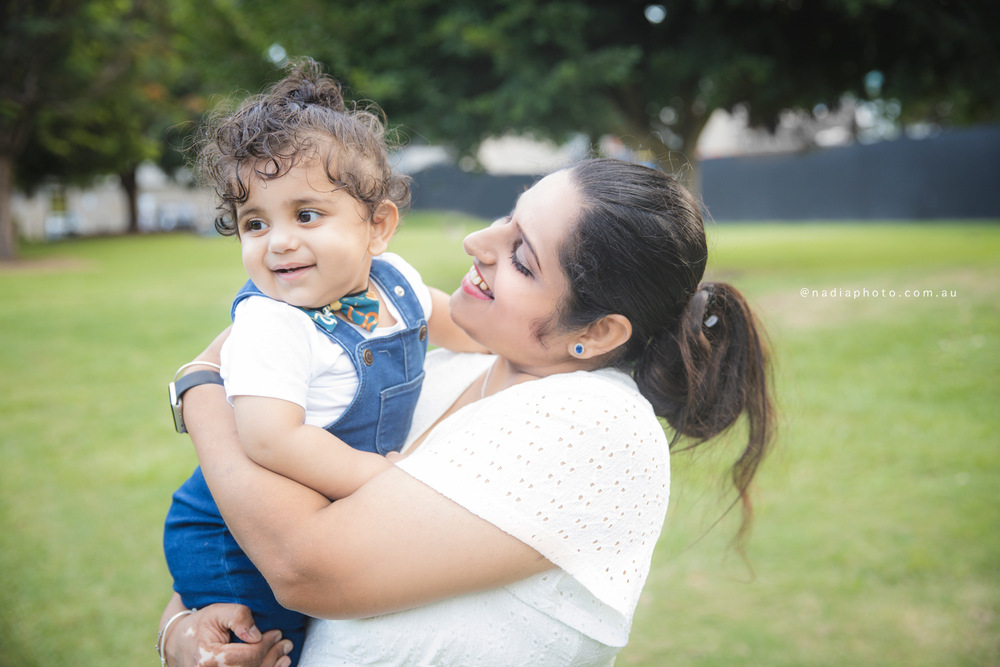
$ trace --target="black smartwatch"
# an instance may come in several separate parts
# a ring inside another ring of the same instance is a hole
[[[178,433],[187,433],[181,409],[181,398],[185,392],[193,387],[204,384],[224,384],[222,377],[217,371],[202,370],[189,373],[169,383],[168,387],[170,404],[175,428]]]

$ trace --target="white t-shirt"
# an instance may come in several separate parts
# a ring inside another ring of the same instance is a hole
[[[466,406],[440,423],[413,454],[397,465],[404,471],[539,551],[558,567],[502,588],[458,597],[411,610],[360,620],[311,622],[301,667],[332,667],[336,665],[505,665],[609,665],[627,641],[633,616],[665,515],[669,490],[669,453],[663,428],[631,379],[622,372],[606,370],[557,375],[521,384]],[[424,364],[427,375],[411,429],[410,441],[422,434],[495,359],[486,355],[459,355],[435,349]]]
[[[288,401],[305,408],[305,424],[324,427],[335,421],[352,402],[358,386],[358,378],[351,360],[342,348],[321,331],[304,312],[281,301],[256,296],[245,299],[237,306],[232,330],[221,351],[221,372],[229,400],[238,395],[271,397]],[[384,253],[378,258],[388,262],[402,273],[416,294],[427,319],[431,317],[431,297],[417,270],[395,253]],[[340,325],[353,327],[366,338],[391,334],[405,327],[400,315],[387,298],[379,306],[387,308],[396,320],[396,325],[377,327],[373,333],[341,319]],[[382,294],[396,286],[384,286],[375,281]]]

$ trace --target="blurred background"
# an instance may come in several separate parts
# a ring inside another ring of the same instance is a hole
[[[657,164],[684,177],[702,193],[715,219],[991,218],[1000,215],[1000,107],[997,3],[980,0],[687,0],[658,4],[622,0],[552,1],[390,0],[375,2],[224,0],[11,0],[4,4],[0,130],[0,257],[13,257],[19,235],[28,238],[209,227],[213,204],[194,191],[180,151],[203,113],[228,98],[273,82],[289,58],[308,55],[322,62],[356,100],[373,100],[385,111],[400,143],[399,169],[418,175],[415,207],[463,210],[488,217],[498,215],[524,179],[593,152]]]
[[[204,115],[280,78],[289,59],[312,56],[344,84],[347,98],[377,103],[393,128],[395,166],[414,177],[414,204],[391,248],[408,258],[430,284],[451,291],[467,268],[461,237],[509,210],[514,197],[541,174],[591,154],[639,161],[674,173],[702,197],[709,223],[709,277],[732,281],[755,302],[771,333],[782,426],[778,448],[759,478],[756,527],[745,564],[730,547],[732,521],[714,524],[729,502],[718,482],[727,464],[725,439],[717,454],[675,456],[671,509],[621,665],[907,665],[1000,665],[1000,208],[1000,4],[989,0],[673,0],[655,4],[625,0],[5,0],[0,11],[0,640],[0,665],[153,665],[156,624],[171,587],[158,542],[171,493],[196,464],[187,441],[173,433],[164,388],[175,370],[228,323],[229,301],[245,278],[234,241],[213,235],[214,196],[198,187],[182,155]]]

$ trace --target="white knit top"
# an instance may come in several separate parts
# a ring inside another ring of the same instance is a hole
[[[398,464],[402,470],[532,547],[558,568],[499,589],[455,598],[416,609],[359,621],[315,621],[311,626],[301,664],[305,667],[344,665],[609,665],[626,639],[666,512],[669,487],[669,457],[663,428],[631,379],[620,371],[606,370],[563,374],[523,383],[462,408],[439,424],[412,455]],[[460,355],[437,349],[428,356],[427,377],[411,431],[411,440],[422,434],[495,359],[487,355]]]

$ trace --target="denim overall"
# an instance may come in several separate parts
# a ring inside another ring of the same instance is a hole
[[[399,271],[384,260],[374,259],[370,276],[378,284],[383,300],[392,301],[406,328],[389,335],[365,339],[355,328],[342,321],[331,332],[321,329],[349,355],[358,374],[359,385],[353,400],[340,417],[325,428],[355,449],[382,454],[400,449],[406,439],[424,375],[423,363],[427,345],[427,327],[422,308],[411,287]],[[214,602],[229,602],[247,605],[252,611],[256,625],[262,632],[276,628],[294,642],[293,665],[297,662],[303,644],[307,616],[280,607],[266,581],[239,547],[222,519],[199,467],[175,493],[165,524],[164,547],[167,563],[174,580],[174,588],[188,608],[199,608]],[[245,298],[261,294],[249,281],[236,297],[232,309]]]

